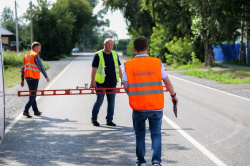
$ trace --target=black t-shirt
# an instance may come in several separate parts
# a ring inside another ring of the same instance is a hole
[[[104,59],[106,67],[105,68],[105,73],[106,75],[104,83],[102,84],[97,83],[97,86],[102,86],[107,88],[111,87],[115,87],[117,83],[116,79],[116,75],[114,62],[112,53],[108,54],[107,54],[103,52]],[[99,64],[99,58],[98,54],[95,54],[95,55],[92,62],[92,67],[94,67],[98,68]],[[118,63],[120,67],[121,64],[119,60],[119,56],[118,59]]]

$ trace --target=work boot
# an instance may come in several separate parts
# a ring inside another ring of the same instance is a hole
[[[27,112],[23,112],[23,115],[29,117],[27,118],[31,118],[33,116],[29,116],[31,115]]]
[[[107,122],[106,125],[111,126],[116,126],[116,124],[111,121],[112,122]]]
[[[92,124],[95,126],[100,126],[100,124],[96,121],[92,121]]]
[[[37,116],[38,116],[42,114],[42,112],[38,111],[33,114]]]

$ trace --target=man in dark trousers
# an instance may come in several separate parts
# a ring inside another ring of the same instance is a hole
[[[47,82],[49,82],[49,78],[42,64],[39,54],[41,50],[41,44],[38,42],[33,42],[32,45],[32,50],[30,51],[24,56],[23,61],[23,65],[21,69],[21,85],[23,88],[24,84],[24,78],[25,78],[28,85],[29,90],[37,90],[40,77],[40,72],[42,72],[44,76],[47,80]],[[39,116],[41,113],[38,109],[36,101],[36,96],[29,96],[29,99],[24,109],[23,115],[27,116],[29,118],[33,117],[28,113],[30,107],[32,106],[33,112],[34,110],[34,115],[35,115]],[[36,91],[31,94],[36,95]]]
[[[109,38],[104,41],[103,46],[104,44],[104,49],[97,52],[94,57],[93,60],[92,64],[91,81],[91,88],[116,88],[117,82],[119,82],[119,77],[121,80],[122,76],[122,71],[120,67],[121,63],[120,64],[119,58],[116,52],[112,50],[113,48],[113,43],[112,39]],[[115,93],[111,94],[106,94],[108,103],[107,108],[106,125],[111,126],[116,126],[116,125],[113,121],[114,110],[115,102]],[[97,120],[99,111],[104,99],[105,94],[96,94],[97,98],[92,110],[92,118],[91,118],[93,126],[98,126],[100,125],[98,121]],[[115,90],[108,90],[105,92],[115,92]]]
[[[161,150],[162,146],[161,141],[161,129],[163,113],[164,101],[164,96],[162,82],[162,80],[169,91],[173,102],[175,100],[178,106],[178,100],[176,94],[172,85],[168,77],[168,75],[160,59],[151,57],[147,53],[148,47],[148,42],[146,38],[142,36],[135,38],[133,45],[134,45],[133,49],[136,54],[135,58],[128,60],[125,64],[125,68],[122,80],[126,91],[129,97],[129,102],[130,106],[133,110],[132,119],[133,117],[133,127],[135,132],[136,138],[136,150],[137,160],[134,166],[146,166],[145,153],[145,143],[146,127],[145,122],[148,118],[149,124],[149,129],[151,134],[152,146],[152,159],[151,161],[153,166],[161,166]]]

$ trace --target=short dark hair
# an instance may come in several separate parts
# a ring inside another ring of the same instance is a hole
[[[40,43],[35,41],[35,42],[32,43],[32,48],[31,46],[32,49],[36,46],[42,45]]]
[[[145,51],[146,50],[148,46],[148,42],[146,38],[147,37],[141,36],[140,36],[136,38],[133,43],[134,47],[136,50],[136,51],[140,52],[141,51]]]

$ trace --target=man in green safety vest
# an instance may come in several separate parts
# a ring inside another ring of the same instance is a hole
[[[106,38],[103,44],[104,45],[104,49],[99,51],[95,53],[92,64],[91,80],[91,84],[90,87],[93,88],[116,88],[117,82],[119,82],[119,76],[121,80],[122,78],[122,71],[120,66],[121,64],[119,60],[119,58],[116,52],[112,50],[113,48],[114,43],[112,39],[110,38]],[[116,126],[116,125],[113,121],[114,110],[115,98],[115,93],[111,94],[106,94],[108,103],[107,108],[106,125],[111,126]],[[96,94],[97,98],[92,110],[92,118],[91,118],[93,126],[100,126],[100,125],[97,120],[99,111],[104,99],[105,94]],[[115,92],[115,90],[111,89],[113,90],[108,90],[105,92]]]

